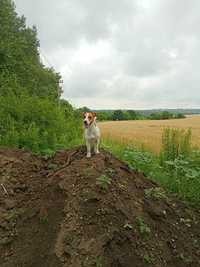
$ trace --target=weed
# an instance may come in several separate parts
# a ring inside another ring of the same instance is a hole
[[[151,233],[151,231],[150,227],[146,224],[145,223],[143,218],[141,217],[137,217],[136,219],[139,230],[140,233],[142,237],[146,237],[150,235],[149,234]]]
[[[44,216],[46,217],[40,217],[40,223],[43,224],[48,224],[49,222],[48,217]]]
[[[153,197],[157,199],[167,199],[166,193],[165,192],[162,188],[158,187],[155,188],[151,188],[143,190],[145,191],[145,196],[148,197]]]
[[[163,130],[162,139],[162,143],[160,155],[160,159],[161,165],[166,161],[170,160],[174,160],[180,156],[181,155],[185,157],[191,156],[190,155],[192,150],[191,145],[191,128],[186,131],[179,129],[173,129],[167,128]]]
[[[96,258],[96,267],[103,267],[102,262],[102,257],[100,256]]]
[[[191,150],[191,145],[190,141],[191,131],[182,132],[170,129],[171,130],[164,130],[163,137],[164,135],[163,142],[162,153],[158,156],[148,151],[142,151],[132,146],[127,146],[127,144],[122,143],[105,138],[103,146],[110,151],[116,156],[127,163],[131,169],[134,169],[142,172],[161,185],[167,190],[178,195],[178,196],[195,204],[200,204],[200,150]],[[157,197],[164,197],[164,192],[147,191],[146,194],[153,194]],[[175,143],[176,144],[170,144],[170,140]],[[178,138],[179,134],[182,138]]]
[[[90,177],[92,175],[93,171],[93,167],[88,167],[84,169],[84,174],[86,177]]]
[[[186,256],[182,253],[178,255],[177,258],[187,264],[194,262],[193,261],[191,256]]]
[[[104,190],[108,190],[108,188],[111,183],[111,178],[104,174],[102,175],[96,179],[96,183],[100,188]]]
[[[107,168],[109,169],[105,169],[107,170],[105,171],[108,176],[113,177],[115,173],[115,170],[111,168]]]
[[[146,253],[143,257],[144,262],[148,264],[153,264],[155,260],[153,256],[147,254]]]
[[[48,164],[48,169],[51,170],[56,170],[58,168],[57,164],[51,163]]]

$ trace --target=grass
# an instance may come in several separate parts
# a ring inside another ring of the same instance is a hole
[[[130,168],[138,170],[155,181],[162,187],[168,191],[177,195],[182,199],[190,202],[196,205],[200,205],[200,150],[193,149],[191,143],[191,130],[185,131],[174,129],[165,129],[163,133],[162,148],[160,154],[153,153],[143,148],[140,149],[132,144],[128,146],[126,143],[112,140],[107,138],[103,142],[103,147],[113,153],[117,157],[126,162]]]

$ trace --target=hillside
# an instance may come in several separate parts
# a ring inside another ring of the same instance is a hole
[[[88,160],[85,156],[85,147],[81,147],[71,150],[58,152],[53,158],[47,159],[35,156],[28,152],[22,150],[0,149],[0,213],[0,267],[7,267],[37,267],[71,267],[87,266],[106,267],[142,267],[147,266],[166,267],[200,266],[200,229],[199,225],[200,217],[199,211],[186,205],[173,197],[168,195],[154,183],[142,174],[131,170],[122,162],[115,158],[109,153],[104,151],[99,155],[95,156]]]

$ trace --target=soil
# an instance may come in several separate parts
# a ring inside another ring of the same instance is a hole
[[[22,150],[0,149],[0,267],[121,267],[143,267],[147,266],[162,267],[185,267],[189,266],[200,267],[200,211],[168,194],[156,184],[142,174],[130,169],[127,165],[114,157],[110,153],[103,151],[98,155],[93,155],[91,159],[86,159],[85,147],[79,147],[72,150],[59,151],[54,157],[49,159],[32,155],[31,153]]]

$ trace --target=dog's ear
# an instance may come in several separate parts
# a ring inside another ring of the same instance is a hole
[[[97,114],[96,116],[96,112],[93,112],[93,115],[96,119]]]
[[[84,118],[86,113],[87,112],[82,112],[82,117]]]

